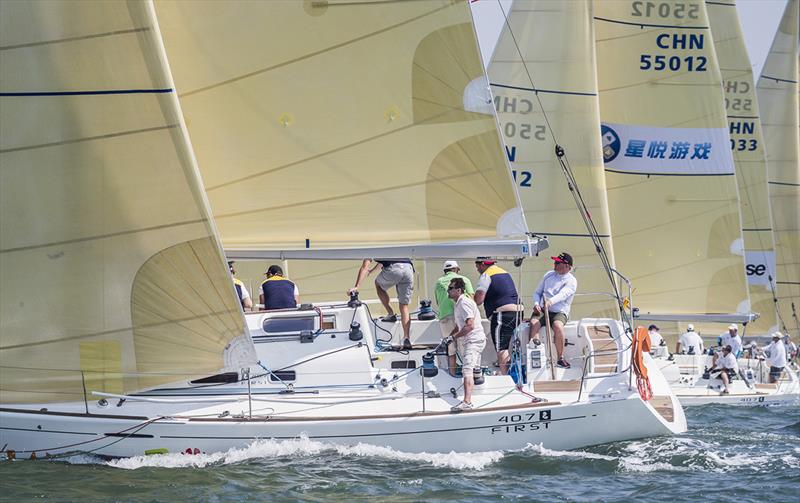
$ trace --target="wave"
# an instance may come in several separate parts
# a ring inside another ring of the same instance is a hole
[[[499,451],[468,453],[411,453],[400,451],[387,447],[364,444],[349,446],[327,443],[311,440],[304,435],[295,439],[285,440],[258,440],[243,448],[233,448],[223,452],[207,454],[203,453],[194,455],[173,453],[125,458],[105,462],[108,466],[124,469],[136,469],[146,467],[177,468],[200,468],[208,466],[233,464],[258,459],[269,459],[289,456],[298,457],[314,456],[326,453],[335,453],[342,456],[353,457],[377,457],[392,460],[416,462],[430,465],[439,468],[448,468],[458,470],[481,470],[503,458],[504,454]]]

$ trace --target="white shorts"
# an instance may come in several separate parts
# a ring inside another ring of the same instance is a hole
[[[480,368],[482,353],[486,344],[486,340],[485,337],[481,339],[472,339],[464,341],[458,340],[458,349],[461,357],[462,369],[462,374],[466,375],[471,372],[476,368]]]
[[[457,327],[453,316],[449,316],[445,318],[440,320],[439,319],[439,323],[443,339],[449,336],[453,331]],[[452,356],[456,354],[456,343],[452,343],[448,345],[447,351],[448,356]]]

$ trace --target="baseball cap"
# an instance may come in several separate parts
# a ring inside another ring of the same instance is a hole
[[[457,261],[453,260],[448,260],[444,262],[443,266],[443,270],[447,270],[452,269],[459,268]]]
[[[485,265],[492,265],[496,263],[496,260],[490,257],[477,257],[475,261],[475,263],[479,263]]]
[[[648,330],[650,331],[654,330],[658,331],[659,329],[658,325],[652,324],[650,326],[649,324]]]
[[[688,324],[687,327],[687,331],[694,331],[694,325],[692,324]]]
[[[571,255],[565,252],[563,252],[557,256],[550,258],[553,260],[557,263],[565,263],[571,266],[573,265],[573,259]]]
[[[738,328],[736,324],[732,324],[728,326],[728,330],[738,330]]]
[[[783,337],[783,334],[777,331],[773,333],[772,336],[773,339],[778,338],[778,339]]]

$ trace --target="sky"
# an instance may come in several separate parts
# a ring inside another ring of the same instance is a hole
[[[737,5],[745,39],[754,74],[757,80],[768,53],[774,35],[786,4],[788,0],[738,0]],[[508,11],[512,0],[473,0],[471,4],[484,61],[488,64],[494,46],[499,36],[503,21],[503,10]]]

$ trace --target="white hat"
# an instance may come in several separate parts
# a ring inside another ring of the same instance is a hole
[[[453,260],[448,260],[444,262],[443,266],[443,270],[447,270],[452,269],[459,268],[457,261]]]
[[[688,324],[687,327],[687,331],[694,331],[694,325],[692,324]]]
[[[772,338],[782,338],[783,336],[784,335],[780,332],[777,331],[772,334]]]
[[[732,324],[728,326],[728,330],[738,330],[738,328],[736,324]]]

